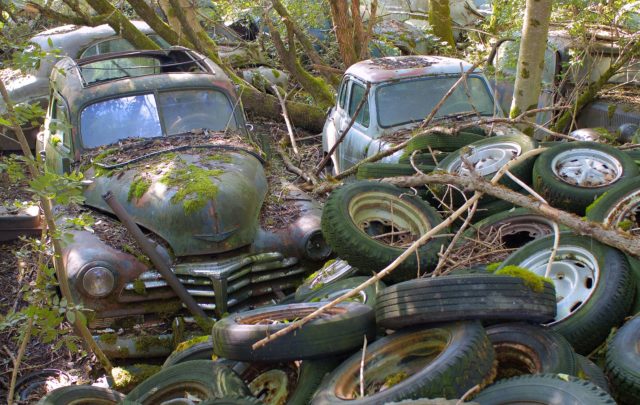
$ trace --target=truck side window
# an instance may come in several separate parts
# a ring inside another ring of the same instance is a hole
[[[365,93],[365,87],[357,83],[353,83],[351,89],[351,96],[349,104],[349,108],[348,112],[350,117],[352,117],[356,110]],[[369,127],[369,107],[368,100],[365,100],[364,104],[361,109],[355,121],[356,122],[365,127]]]
[[[339,108],[344,109],[345,105],[347,90],[348,80],[344,79],[341,84],[339,91],[338,98],[338,102]]]

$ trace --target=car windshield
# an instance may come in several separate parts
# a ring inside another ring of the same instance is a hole
[[[169,91],[156,94],[143,94],[116,98],[91,104],[83,110],[80,116],[80,131],[84,148],[92,148],[109,144],[125,138],[147,138],[184,133],[194,129],[204,128],[216,131],[237,128],[231,103],[227,96],[219,91],[208,89],[192,90]]]
[[[438,76],[399,81],[379,86],[375,93],[378,122],[381,127],[391,127],[423,120],[431,111],[459,78],[456,74],[446,76]],[[459,85],[438,111],[435,117],[476,110],[482,115],[494,115],[494,105],[492,96],[482,77],[470,75],[467,80],[468,96],[464,85]]]

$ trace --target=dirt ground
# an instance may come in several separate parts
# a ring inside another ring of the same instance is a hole
[[[55,342],[48,344],[41,343],[37,338],[31,338],[22,361],[18,375],[18,382],[26,377],[35,377],[19,387],[26,399],[17,403],[22,404],[35,403],[42,395],[42,391],[34,389],[33,381],[47,380],[46,386],[48,390],[73,383],[94,383],[104,379],[104,374],[94,356],[71,351],[64,347],[55,349]],[[23,291],[33,285],[36,275],[35,258],[33,254],[19,255],[25,244],[24,240],[0,244],[0,326],[4,316],[10,312],[19,310],[27,305],[23,300]],[[287,171],[274,149],[273,157],[266,166],[270,189],[261,219],[264,226],[278,228],[286,225],[297,217],[298,213],[294,204],[288,202],[283,191],[287,182],[296,183],[300,180],[296,175]],[[0,331],[0,403],[6,403],[9,384],[13,367],[12,357],[16,356],[21,341],[19,327],[10,327]],[[310,170],[320,161],[321,153],[320,136],[298,131],[295,136],[302,139],[300,143],[305,153],[293,162],[304,170]],[[27,189],[27,184],[9,185],[8,178],[0,178],[0,204],[11,204],[14,199],[25,201],[31,199],[31,194]],[[288,138],[284,124],[261,121],[254,122],[256,133],[260,132],[268,135],[275,143],[284,136]],[[95,231],[106,238],[122,227],[112,227],[114,220],[101,214],[96,220]],[[37,376],[44,370],[53,370],[49,373],[58,377],[47,377]],[[125,235],[116,235],[116,240],[129,240]],[[69,331],[69,325],[64,322],[59,329]],[[103,233],[105,229],[109,230],[108,234]],[[276,220],[267,221],[268,217]]]

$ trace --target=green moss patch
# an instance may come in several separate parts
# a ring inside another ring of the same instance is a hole
[[[626,219],[624,220],[619,222],[617,226],[622,230],[625,231],[629,231],[634,226],[634,222],[628,219]]]
[[[218,186],[213,182],[213,178],[221,175],[224,171],[217,169],[206,169],[193,164],[188,164],[180,163],[174,168],[173,168],[163,175],[160,182],[170,187],[177,187],[177,192],[171,197],[171,202],[174,204],[182,203],[185,213],[190,214],[195,212],[205,207],[207,203],[215,198],[218,192]]]
[[[157,365],[139,364],[135,364],[133,365],[113,368],[112,375],[114,382],[113,388],[118,391],[123,393],[127,393],[132,390],[136,386],[161,370],[161,366]]]
[[[171,345],[171,339],[165,339],[155,336],[139,336],[135,338],[135,348],[137,352],[144,352],[148,351],[152,347],[166,347]]]
[[[402,371],[397,373],[389,375],[385,379],[384,386],[388,388],[387,389],[392,387],[400,383],[408,378],[409,376],[406,372]]]
[[[175,352],[181,352],[197,344],[207,342],[209,341],[210,336],[206,335],[202,336],[199,336],[183,342],[179,343],[174,351]]]
[[[486,270],[489,272],[496,272],[496,271],[502,263],[503,262],[494,262],[492,263],[491,263],[486,266]]]
[[[117,339],[117,335],[114,333],[107,333],[99,335],[99,340],[104,343],[108,345],[113,345],[116,343]]]
[[[547,282],[551,284],[553,282],[549,279],[538,275],[528,270],[528,269],[516,266],[510,265],[494,272],[494,274],[498,275],[516,277],[522,279],[525,285],[535,292],[542,292],[544,289],[544,283]]]
[[[130,186],[128,194],[128,201],[132,201],[134,199],[138,200],[147,192],[151,185],[152,181],[144,176],[139,176],[134,178],[134,179]]]
[[[138,279],[137,279],[133,281],[134,292],[137,294],[142,295],[146,295],[147,293],[145,284],[142,280]]]

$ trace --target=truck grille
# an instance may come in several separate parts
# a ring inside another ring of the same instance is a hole
[[[296,287],[307,269],[298,265],[298,258],[286,257],[277,252],[250,255],[242,255],[226,260],[180,263],[173,267],[174,272],[190,294],[205,311],[213,312],[216,317],[221,317],[224,313],[233,311],[232,307],[238,305],[251,298],[270,294],[280,290]],[[145,292],[151,295],[171,289],[159,272],[151,270],[141,274],[135,283],[126,283],[125,288],[125,294],[135,294],[142,287],[139,283],[143,283]]]

